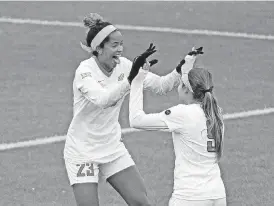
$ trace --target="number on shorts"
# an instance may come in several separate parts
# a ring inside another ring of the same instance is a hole
[[[92,176],[94,176],[94,171],[93,164],[91,163],[85,163],[81,164],[77,164],[76,166],[80,168],[79,169],[77,173],[77,177]]]

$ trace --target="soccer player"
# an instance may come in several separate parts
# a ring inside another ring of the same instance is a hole
[[[141,69],[135,79],[132,81],[130,95],[129,112],[130,124],[133,128],[152,130],[162,130],[166,129],[172,133],[175,156],[174,181],[173,192],[169,202],[169,206],[226,206],[226,194],[224,185],[221,176],[218,162],[222,154],[224,130],[224,125],[220,107],[218,106],[216,98],[213,92],[213,82],[211,73],[207,70],[203,68],[193,68],[194,63],[197,55],[202,53],[202,47],[189,53],[180,63],[176,68],[182,72],[181,84],[178,87],[178,93],[181,104],[174,106],[159,113],[146,114],[143,110],[143,82],[146,77],[148,70]]]
[[[146,58],[155,52],[155,46],[151,45],[146,51],[135,59],[134,63],[122,56],[123,48],[123,38],[121,32],[112,24],[103,20],[98,14],[90,14],[83,21],[88,30],[85,43],[81,43],[82,48],[91,53],[90,58],[81,62],[75,73],[73,84],[74,103],[73,104],[73,117],[68,130],[65,144],[64,153],[65,164],[69,180],[73,190],[76,201],[79,206],[95,206],[99,205],[98,196],[98,183],[99,177],[103,180],[107,180],[110,184],[122,197],[128,205],[135,206],[145,206],[150,205],[143,181],[129,153],[121,139],[121,129],[118,119],[121,106],[125,97],[130,92],[130,85],[132,81],[138,73],[139,69],[145,62]],[[181,75],[175,70],[165,76],[161,77],[152,73],[148,73],[144,81],[144,88],[152,91],[158,94],[164,94],[172,89],[179,84]],[[155,59],[149,64],[156,64]]]

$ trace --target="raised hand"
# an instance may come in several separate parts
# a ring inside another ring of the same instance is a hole
[[[201,50],[203,50],[203,47],[198,47],[200,48],[196,49],[193,47],[191,52],[189,52],[185,58],[181,60],[179,64],[177,65],[176,70],[180,75],[182,73],[181,69],[182,65],[184,65],[186,61],[187,58],[191,56],[196,56],[200,54],[201,54],[205,53]]]
[[[158,62],[158,60],[156,59],[149,61],[146,60],[146,62],[143,66],[142,69],[145,70],[149,71],[151,66],[152,66]]]
[[[150,67],[157,63],[159,61],[156,59],[152,59],[154,60],[149,61],[150,65]]]
[[[198,54],[202,54],[205,53],[201,50],[203,50],[203,47],[198,47],[200,48],[196,49],[193,47],[191,52],[188,53],[188,55],[193,56],[191,55],[197,56]]]
[[[138,73],[140,68],[144,66],[145,63],[147,58],[151,55],[156,52],[155,47],[152,43],[151,43],[148,49],[140,55],[134,58],[131,70],[129,75],[128,78],[129,83],[131,84],[132,80],[136,77]],[[155,59],[149,62],[151,66],[157,63],[159,61]]]
[[[133,62],[133,65],[134,63],[136,67],[142,67],[146,61],[147,58],[151,55],[156,52],[155,47],[152,42],[149,47],[145,52],[140,55],[136,57],[135,58]]]

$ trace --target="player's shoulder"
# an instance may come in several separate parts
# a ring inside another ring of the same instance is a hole
[[[168,115],[172,115],[174,117],[184,117],[184,118],[193,116],[194,115],[203,115],[203,111],[200,105],[198,104],[179,104],[177,105],[172,107],[165,111],[165,114]]]
[[[164,113],[165,115],[171,117],[169,118],[174,117],[172,118],[177,117],[181,116],[182,110],[181,106],[180,105],[176,105],[176,106],[171,107],[165,110]]]
[[[97,64],[94,58],[92,56],[91,58],[81,61],[78,67],[75,72],[77,74],[83,73],[87,73],[87,72],[91,73],[91,74],[95,72],[97,67]]]
[[[117,68],[118,70],[126,75],[128,75],[132,66],[132,64],[131,60],[127,59],[129,58],[124,57],[120,57],[120,63],[116,66],[116,70]]]
[[[131,68],[132,63],[131,59],[130,61],[127,57],[120,57],[120,66],[123,67],[127,68]]]
[[[95,59],[91,57],[91,58],[81,61],[79,65],[75,71],[75,81],[80,81],[87,78],[95,78],[96,76],[96,64],[97,66]]]

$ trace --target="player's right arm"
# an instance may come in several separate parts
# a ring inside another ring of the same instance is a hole
[[[86,99],[101,108],[107,108],[114,105],[129,91],[130,87],[130,85],[127,79],[124,80],[119,83],[114,85],[110,88],[105,89],[100,85],[92,75],[88,68],[84,67],[81,67],[76,70],[75,77],[75,85],[76,87]]]

